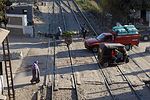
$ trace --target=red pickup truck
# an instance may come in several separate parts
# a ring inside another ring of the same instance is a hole
[[[122,26],[117,26],[113,27],[112,32],[108,33],[102,33],[98,36],[94,38],[92,38],[85,40],[84,45],[85,43],[85,48],[90,49],[88,50],[93,50],[95,53],[98,49],[99,45],[99,43],[105,42],[112,43],[110,42],[115,43],[120,43],[124,45],[125,45],[127,50],[130,50],[134,44],[135,45],[137,46],[139,45],[140,35],[138,32],[138,30],[133,26],[135,25],[126,25]]]

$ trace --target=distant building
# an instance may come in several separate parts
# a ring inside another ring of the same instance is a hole
[[[7,27],[10,31],[10,34],[21,35],[21,34],[25,34],[24,27],[27,26],[27,16],[25,15],[18,14],[20,15],[16,14],[7,14],[7,16],[9,19],[7,26]]]
[[[7,10],[7,14],[16,14],[27,15],[27,25],[32,25],[33,23],[33,6],[28,4],[13,4],[12,7],[12,9]]]
[[[27,3],[40,2],[44,0],[9,0],[12,2],[16,2]]]
[[[31,4],[19,3],[13,3],[13,4],[10,9],[7,10],[7,16],[9,20],[7,26],[7,27],[10,31],[10,35],[28,35],[32,37],[33,35],[33,12],[34,14],[33,10],[33,6]]]
[[[150,10],[145,11],[145,14],[144,14],[144,20],[146,20],[147,22],[150,22]],[[142,18],[143,16],[141,16]],[[143,13],[144,13],[144,12]],[[142,15],[142,14],[141,14]]]
[[[135,13],[139,16],[136,18],[140,18],[139,22],[147,26],[150,26],[150,10],[140,10]]]
[[[33,37],[33,25],[27,25],[27,15],[21,14],[7,14],[7,16],[9,20],[7,26],[7,27],[10,31],[10,35],[24,35]],[[4,27],[3,23],[2,26]]]

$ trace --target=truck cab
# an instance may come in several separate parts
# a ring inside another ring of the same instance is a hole
[[[106,42],[110,43],[108,42],[113,42],[114,41],[114,37],[113,34],[109,33],[102,33],[98,36],[93,38],[86,39],[84,43],[85,47],[86,48],[90,50],[94,50],[92,51],[97,52],[98,47],[100,43]]]

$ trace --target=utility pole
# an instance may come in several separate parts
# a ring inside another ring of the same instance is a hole
[[[3,59],[5,66],[5,70],[7,83],[8,93],[9,100],[15,100],[15,95],[14,86],[13,79],[12,70],[10,56],[9,45],[8,36],[7,36],[2,43],[3,51]],[[6,12],[12,4],[9,0],[5,1],[2,1],[2,5],[1,5],[3,9],[2,10],[3,14],[2,19],[2,21],[4,24],[5,29],[7,29],[8,17],[7,19]]]
[[[150,10],[148,13],[148,18],[149,26],[150,28]]]

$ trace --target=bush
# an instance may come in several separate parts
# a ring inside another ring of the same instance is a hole
[[[83,10],[90,12],[99,13],[100,11],[100,9],[92,4],[91,3],[89,0],[85,1],[81,0],[76,0],[76,1],[80,6]]]
[[[65,37],[72,37],[70,36],[77,34],[73,31],[67,31],[63,32],[62,36]]]

